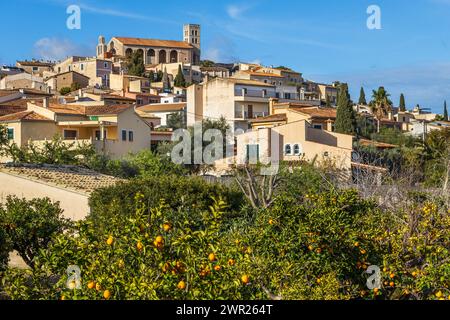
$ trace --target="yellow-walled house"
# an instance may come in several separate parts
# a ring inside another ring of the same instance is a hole
[[[316,163],[332,163],[336,168],[351,170],[354,136],[342,134],[333,132],[334,122],[336,118],[336,110],[332,108],[324,108],[298,103],[275,103],[274,99],[270,100],[270,116],[257,118],[250,120],[252,130],[237,136],[237,154],[236,162],[242,164],[251,160],[266,163],[270,160],[274,162],[283,161],[316,160]]]
[[[135,153],[145,149],[150,149],[151,143],[151,128],[136,112],[133,105],[113,105],[91,106],[50,104],[46,99],[40,102],[28,103],[26,111],[11,114],[0,117],[0,125],[7,127],[8,138],[20,147],[31,141],[38,145],[50,140],[56,135],[60,135],[66,143],[74,144],[91,144],[97,152],[118,159],[129,153]],[[4,162],[9,159],[0,159]]]

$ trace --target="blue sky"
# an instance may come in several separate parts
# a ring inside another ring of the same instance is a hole
[[[185,1],[123,0],[15,0],[0,2],[2,16],[0,23],[2,38],[0,50],[0,63],[9,64],[18,59],[43,58],[62,58],[67,55],[94,55],[98,36],[102,34],[108,39],[113,36],[130,36],[182,40],[182,23],[198,23],[202,25],[202,57],[223,62],[237,61],[260,62],[266,65],[285,65],[303,73],[305,78],[326,83],[336,80],[349,82],[353,99],[357,100],[360,86],[364,86],[368,97],[373,89],[383,84],[392,95],[392,100],[397,104],[399,94],[404,91],[408,107],[413,108],[417,103],[441,113],[444,99],[450,100],[450,0],[341,0],[290,1],[284,0],[214,1],[199,0]],[[67,13],[66,8],[72,4],[80,5],[82,14],[81,30],[70,30],[66,28]],[[381,8],[382,30],[370,30],[366,27],[367,7],[374,4]]]

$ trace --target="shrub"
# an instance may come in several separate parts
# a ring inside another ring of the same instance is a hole
[[[59,206],[59,203],[52,203],[49,198],[39,199],[34,199],[29,201],[15,197],[9,196],[0,211],[0,219],[4,234],[11,244],[11,249],[16,250],[24,261],[32,268],[34,265],[34,258],[40,249],[45,249],[54,235],[61,233],[66,230],[70,225],[69,221],[62,217],[62,211]]]
[[[222,197],[226,202],[230,204],[230,211],[238,211],[243,201],[242,195],[236,190],[225,187],[223,185],[206,183],[202,178],[196,177],[186,177],[185,176],[159,176],[149,177],[145,179],[134,179],[129,182],[123,183],[96,191],[91,195],[89,203],[91,208],[91,212],[89,218],[98,223],[98,227],[109,225],[114,216],[119,215],[128,216],[134,212],[135,208],[135,195],[139,193],[143,195],[143,200],[147,207],[150,208],[157,206],[163,201],[169,205],[171,209],[176,210],[181,207],[186,208],[188,214],[191,210],[199,209],[201,210],[208,209],[213,203],[212,198]]]

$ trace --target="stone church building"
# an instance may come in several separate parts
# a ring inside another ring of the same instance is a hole
[[[190,63],[196,65],[200,64],[200,25],[194,24],[188,24],[183,26],[183,41],[165,40],[119,37],[113,37],[106,45],[104,36],[99,36],[99,43],[97,47],[97,57],[102,59],[114,56],[120,56],[127,57],[131,56],[133,52],[139,52],[143,57],[145,65],[153,65],[163,63],[177,63],[175,62]]]

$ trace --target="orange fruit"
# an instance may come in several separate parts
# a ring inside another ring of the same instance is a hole
[[[395,274],[393,273],[392,274],[391,272],[390,277],[392,280],[395,276]]]
[[[155,240],[156,243],[164,243],[164,240],[162,236],[157,236]]]
[[[415,272],[412,272],[412,276],[415,277],[417,276],[417,272],[413,271]]]
[[[109,299],[111,296],[111,294],[109,290],[105,290],[103,294],[103,296],[105,299]]]
[[[163,230],[166,232],[170,231],[172,227],[171,224],[166,222],[166,223],[163,224]]]
[[[88,287],[89,289],[93,289],[95,286],[95,282],[92,281],[88,283]]]
[[[439,291],[436,293],[436,297],[438,298],[442,298],[443,295],[441,291]]]
[[[250,280],[248,275],[243,275],[241,278],[242,283],[244,284],[248,284]]]
[[[269,222],[270,225],[273,225],[274,224],[274,220],[272,219],[270,219]]]
[[[393,286],[394,288],[395,284],[394,282],[390,282],[389,284],[392,288]]]
[[[235,265],[235,260],[233,259],[229,259],[228,261],[228,265],[231,266]]]
[[[354,244],[355,247],[358,247],[359,245],[358,241],[357,243],[356,241]]]
[[[109,245],[112,245],[114,241],[114,238],[111,236],[110,235],[106,242],[108,246]]]
[[[373,290],[376,295],[379,291],[379,289],[378,288],[374,288],[374,290]]]
[[[208,257],[208,259],[210,262],[214,262],[216,259],[216,257],[214,253],[210,253]]]
[[[101,289],[101,285],[98,283],[96,283],[95,287],[97,291],[100,291]]]
[[[65,295],[61,296],[61,300],[65,300],[65,296],[63,296]]]
[[[365,253],[366,255],[366,250],[362,249],[361,251],[360,249],[360,253],[364,255]]]
[[[320,249],[322,248],[317,248],[316,251],[316,253],[320,254],[322,250]]]
[[[140,251],[143,249],[143,245],[141,241],[138,241],[136,245],[137,250]]]
[[[180,281],[177,286],[178,289],[183,290],[186,288],[186,283],[184,281]]]
[[[215,271],[220,271],[221,270],[221,266],[220,265],[216,265],[214,268]]]
[[[312,251],[313,249],[313,248],[310,244],[308,247],[309,251]]]

